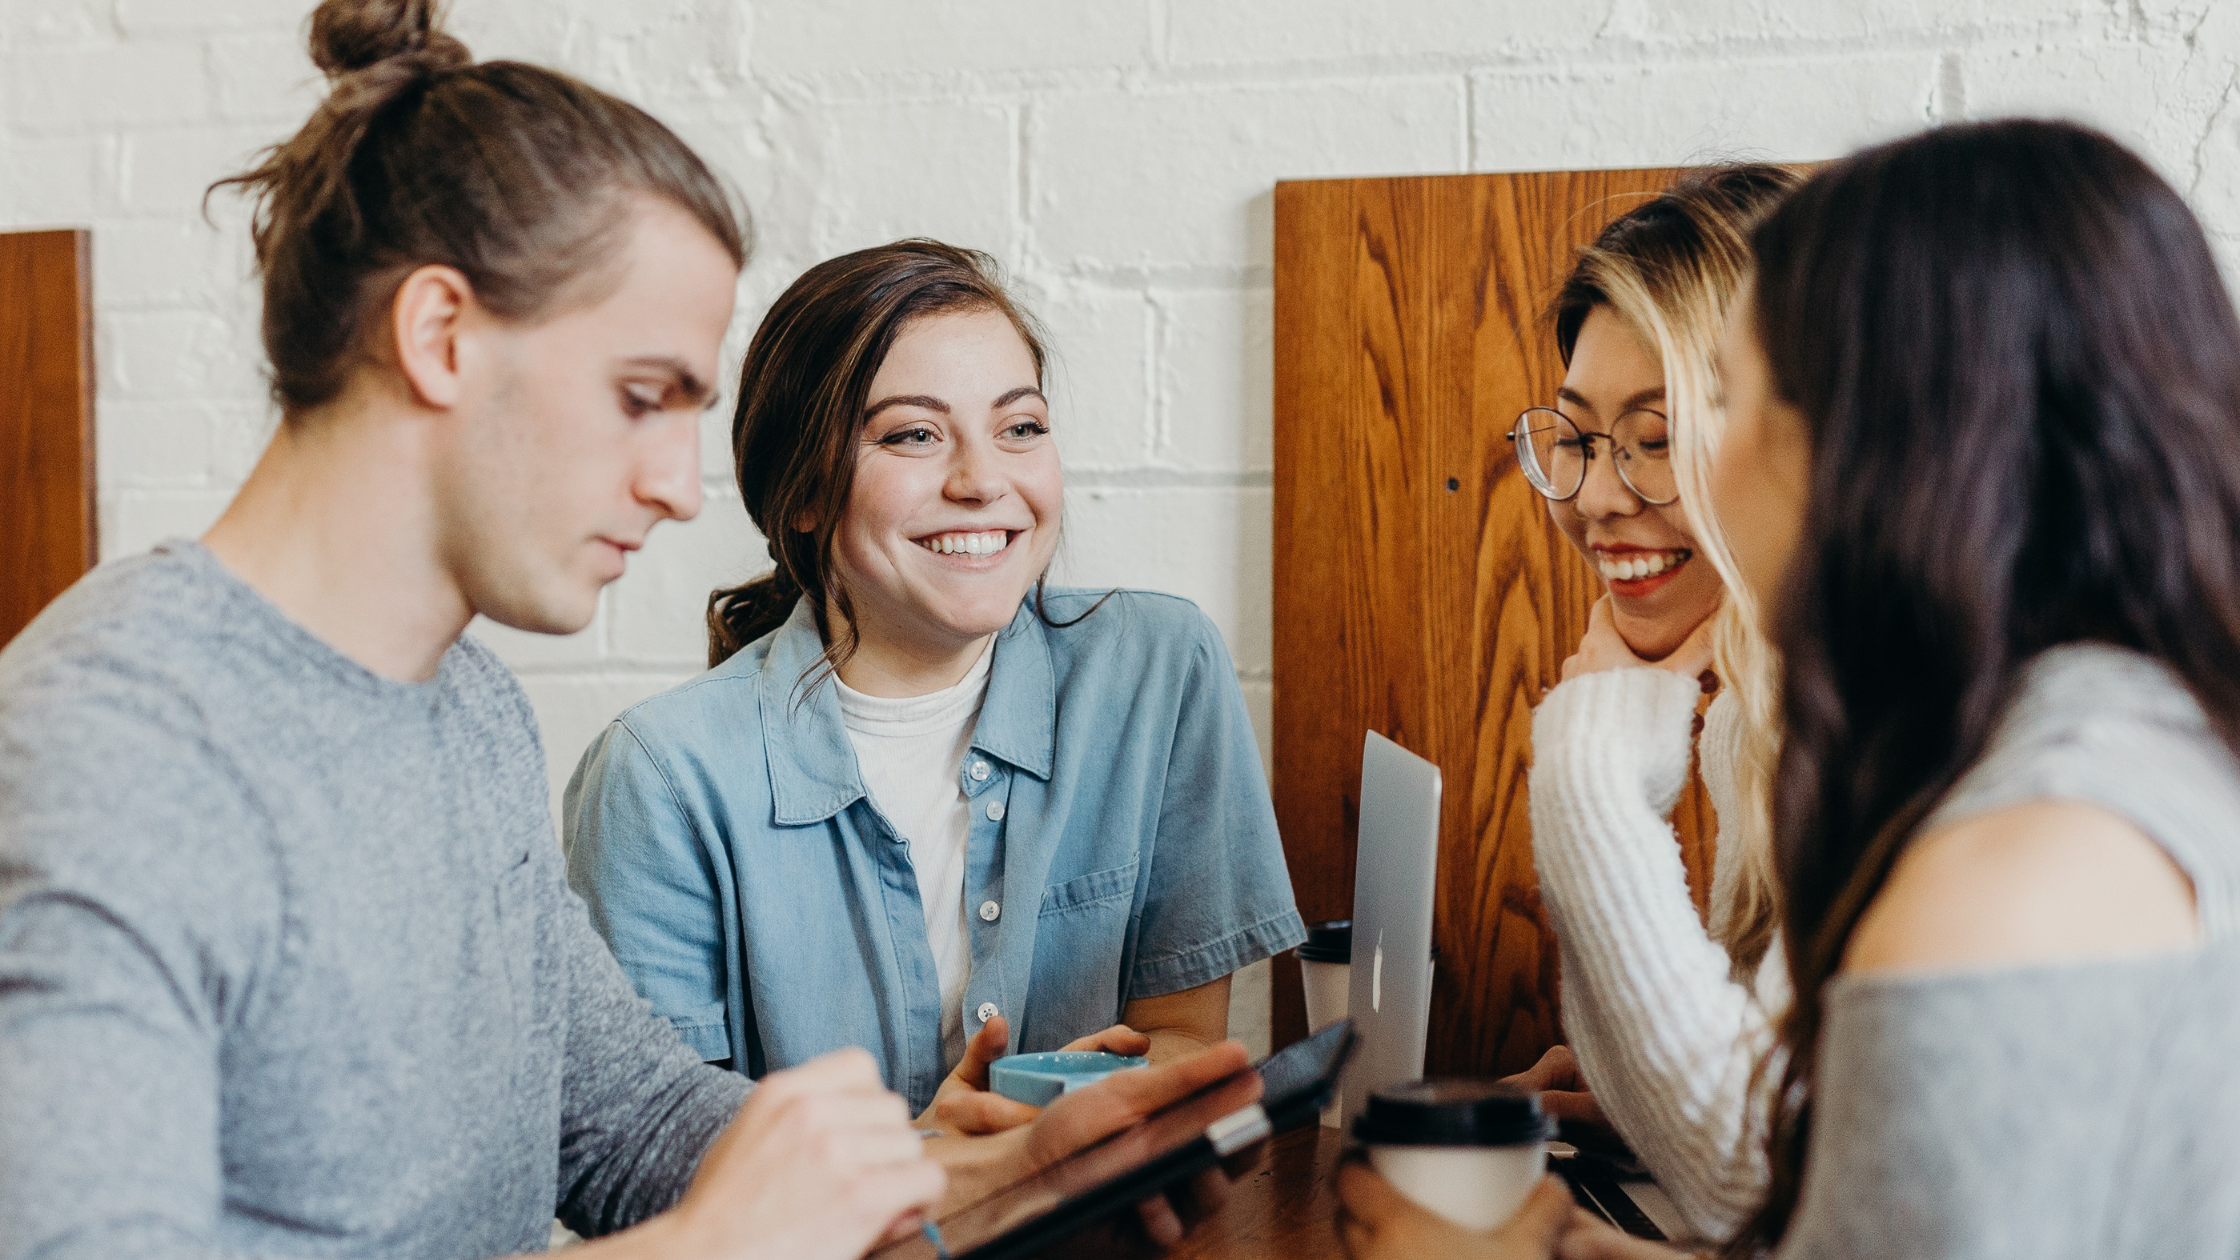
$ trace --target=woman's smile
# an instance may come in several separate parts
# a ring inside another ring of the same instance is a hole
[[[1615,596],[1630,599],[1644,598],[1672,582],[1692,559],[1695,552],[1689,548],[1649,549],[1626,544],[1593,544],[1592,549],[1597,570]]]
[[[1008,557],[1015,539],[1028,531],[1022,530],[995,529],[983,531],[950,531],[922,536],[912,540],[920,547],[957,567],[975,570],[995,567]]]

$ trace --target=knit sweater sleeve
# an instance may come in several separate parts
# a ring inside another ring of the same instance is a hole
[[[1649,668],[1587,674],[1556,687],[1535,714],[1530,799],[1540,890],[1559,937],[1562,966],[1561,1008],[1567,1035],[1603,1111],[1701,1237],[1720,1241],[1732,1235],[1761,1198],[1768,1177],[1763,1153],[1764,1109],[1753,1096],[1753,1070],[1771,1040],[1769,1015],[1759,992],[1730,978],[1729,957],[1698,920],[1668,816],[1688,778],[1691,726],[1699,690],[1693,680]],[[1732,702],[1722,699],[1710,721],[1714,735],[1732,730]],[[1706,756],[1706,776],[1732,777],[1732,758]],[[1715,806],[1733,800],[1731,781],[1713,791]],[[1722,821],[1719,858],[1726,859],[1732,832]]]

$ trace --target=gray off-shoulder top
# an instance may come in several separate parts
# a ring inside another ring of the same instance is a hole
[[[2240,936],[2240,769],[2182,684],[2156,661],[2113,647],[2071,644],[2036,658],[1990,752],[1952,791],[1929,825],[2029,799],[2084,800],[2126,817],[2164,847],[2193,879],[2205,944],[2199,951],[2150,959],[1945,974],[1844,976],[1829,984],[1805,1188],[1782,1257],[1930,1258],[2240,1257]]]

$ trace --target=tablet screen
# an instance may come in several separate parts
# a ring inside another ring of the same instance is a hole
[[[1132,1197],[1148,1197],[1173,1181],[1208,1167],[1218,1158],[1204,1142],[1209,1127],[1259,1104],[1277,1130],[1294,1126],[1301,1115],[1312,1119],[1328,1095],[1351,1041],[1350,1029],[1341,1022],[1257,1065],[1215,1084],[980,1201],[941,1218],[938,1227],[949,1256],[963,1260],[1024,1227],[1065,1209],[1078,1217],[1070,1227],[1083,1227],[1132,1199],[1108,1201],[1098,1192],[1125,1185]],[[912,1236],[873,1253],[880,1260],[938,1260],[941,1253],[929,1239]]]

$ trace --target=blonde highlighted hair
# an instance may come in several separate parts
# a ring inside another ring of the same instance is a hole
[[[1594,308],[1608,306],[1661,357],[1680,501],[1699,551],[1717,569],[1727,589],[1713,629],[1716,670],[1741,707],[1741,737],[1736,759],[1737,795],[1746,816],[1721,820],[1723,830],[1742,841],[1742,854],[1731,891],[1712,900],[1710,929],[1728,953],[1734,976],[1747,981],[1763,960],[1779,923],[1769,805],[1779,742],[1779,665],[1718,523],[1708,508],[1708,470],[1725,428],[1715,381],[1716,348],[1726,317],[1751,275],[1750,231],[1802,177],[1787,168],[1761,164],[1729,164],[1693,169],[1663,192],[1613,221],[1583,250],[1552,307],[1558,345],[1567,366],[1584,320]]]

